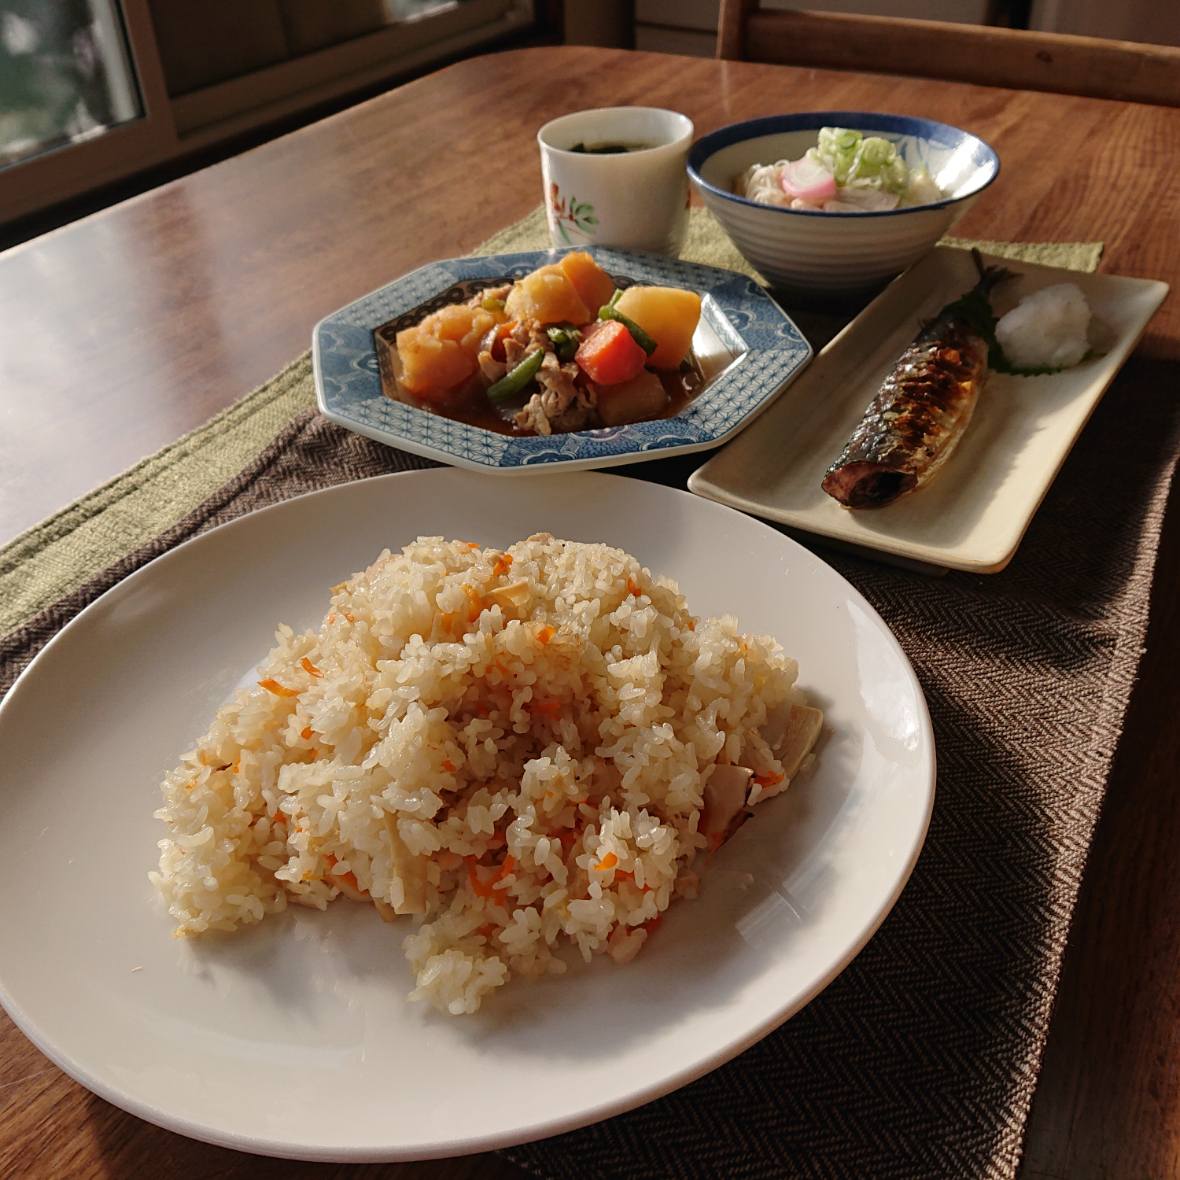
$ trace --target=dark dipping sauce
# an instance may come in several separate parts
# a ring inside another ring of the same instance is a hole
[[[653,143],[641,143],[637,142],[625,143],[607,143],[587,144],[580,142],[568,149],[571,153],[590,154],[620,154],[630,152],[647,150],[660,145]]]

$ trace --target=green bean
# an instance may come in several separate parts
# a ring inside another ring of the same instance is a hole
[[[503,377],[487,389],[487,395],[492,404],[499,404],[509,400],[521,392],[538,372],[543,362],[545,354],[543,348],[537,348]]]
[[[613,302],[602,307],[599,313],[599,320],[614,320],[621,323],[629,332],[637,343],[649,357],[656,351],[658,344],[641,326],[624,314],[618,311]]]
[[[547,336],[554,346],[554,350],[560,362],[567,363],[573,360],[580,344],[580,335],[573,325],[564,323],[551,326],[546,330]]]

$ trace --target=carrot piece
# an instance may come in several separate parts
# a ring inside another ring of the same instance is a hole
[[[575,356],[575,361],[591,380],[602,385],[618,384],[632,379],[645,367],[647,355],[624,325],[615,321],[606,321],[588,331]]]
[[[324,674],[314,666],[305,655],[300,662],[302,667],[312,676],[318,678],[322,678]]]
[[[649,920],[642,924],[642,928],[647,932],[649,936],[655,932],[662,925],[664,918],[662,914],[658,914],[655,918]]]
[[[492,890],[490,885],[484,883],[479,877],[476,871],[476,857],[472,855],[464,858],[467,864],[469,879],[473,892],[478,896],[487,899],[492,899]]]
[[[607,871],[619,863],[617,855],[612,852],[608,852],[599,862],[595,867],[596,871],[601,872]]]
[[[445,759],[442,763],[443,769],[449,772],[455,772],[457,768],[453,762],[449,759]]]
[[[481,597],[475,589],[469,585],[464,585],[463,590],[471,602],[471,606],[468,613],[468,622],[475,622],[480,616],[483,611],[484,607]]]
[[[763,787],[776,785],[785,779],[785,774],[781,773],[777,774],[753,775],[753,781]]]
[[[513,856],[507,853],[498,877],[494,879],[491,887],[493,890],[497,889],[504,890],[508,888],[507,884],[500,884],[513,870],[515,863]]]
[[[499,576],[507,573],[511,566],[514,560],[512,556],[508,554],[501,554],[493,567],[493,576]]]
[[[561,710],[561,702],[556,700],[536,701],[535,700],[528,703],[525,707],[531,712],[551,716],[555,715]]]
[[[555,628],[550,625],[545,625],[537,632],[537,639],[540,644],[547,645],[556,632]]]
[[[306,727],[301,732],[301,738],[304,740],[311,740],[313,733],[312,727]]]
[[[629,576],[627,582],[627,586],[629,594],[637,597],[641,595],[642,591],[640,587],[634,582],[633,578]]]
[[[297,697],[299,694],[299,690],[284,687],[272,678],[267,678],[256,682],[263,688],[275,695],[283,697]]]

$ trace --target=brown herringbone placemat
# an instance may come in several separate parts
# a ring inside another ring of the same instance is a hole
[[[1167,365],[1132,361],[1101,404],[1051,490],[1010,567],[999,575],[929,578],[831,552],[823,555],[867,596],[896,634],[922,681],[935,729],[939,772],[932,823],[918,864],[894,911],[850,967],[800,1014],[734,1061],[666,1098],[584,1130],[506,1151],[509,1158],[552,1180],[837,1177],[905,1180],[1015,1177],[1074,904],[1145,635],[1151,580],[1165,505],[1180,445],[1180,406],[1174,398],[1143,399],[1136,391],[1167,388]]]

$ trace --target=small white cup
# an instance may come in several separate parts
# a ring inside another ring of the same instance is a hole
[[[552,243],[557,248],[593,244],[638,249],[677,257],[687,234],[689,197],[686,158],[694,130],[691,120],[678,112],[648,107],[614,107],[581,111],[552,120],[538,131],[547,219]],[[628,145],[628,151],[606,154],[570,150],[580,143],[588,148],[605,145]]]

